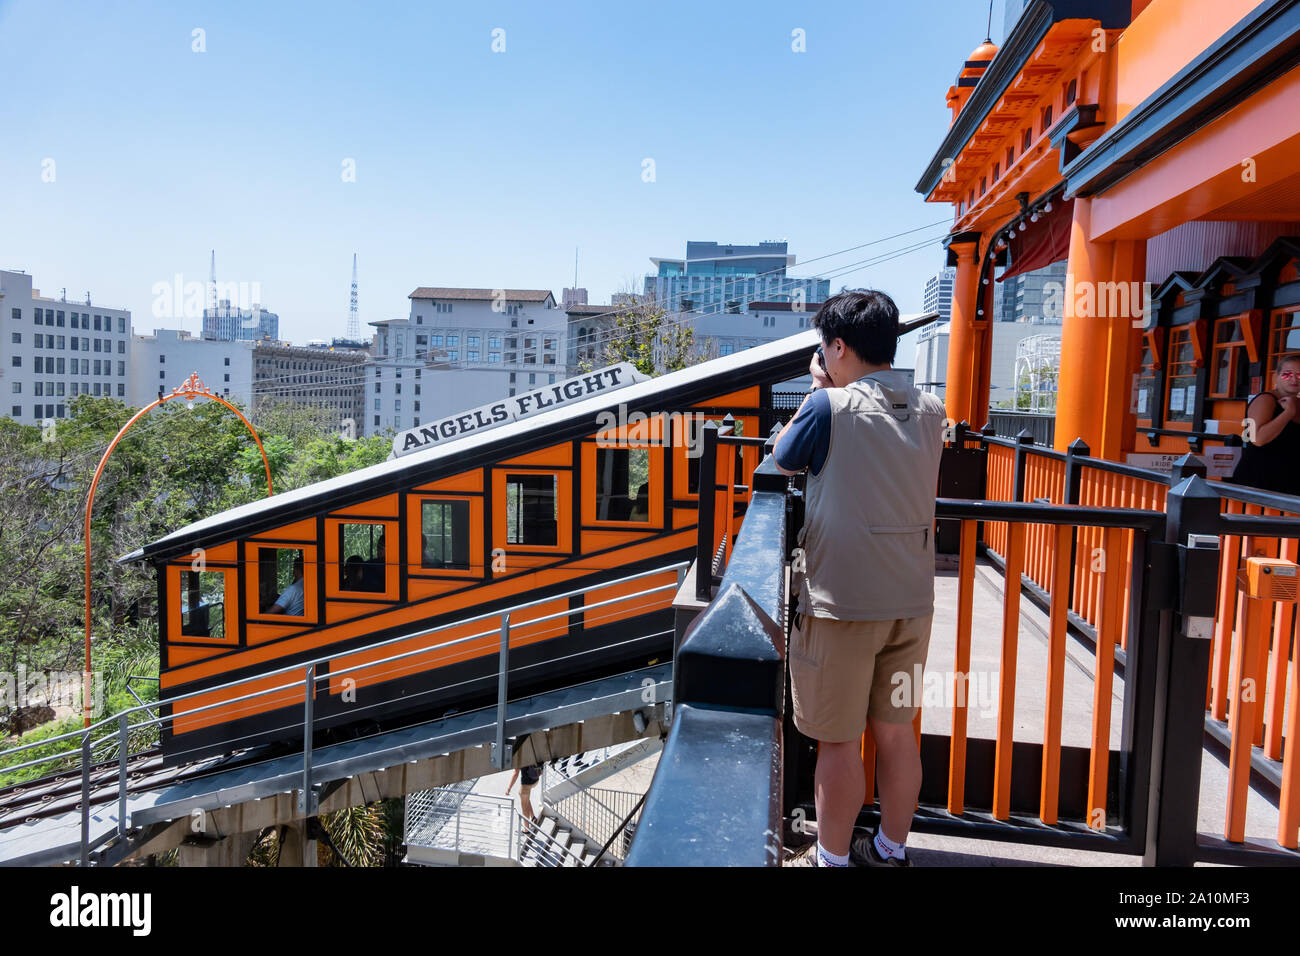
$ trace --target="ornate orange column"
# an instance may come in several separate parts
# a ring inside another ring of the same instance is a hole
[[[977,332],[977,323],[985,317],[976,316],[980,300],[980,270],[977,262],[979,233],[961,233],[951,237],[948,243],[949,263],[957,266],[952,298],[948,348],[948,363],[945,387],[945,400],[948,416],[955,422],[968,421],[975,429],[985,424],[971,417],[978,411],[979,403],[976,399],[979,359],[983,350]],[[983,405],[987,409],[987,395]]]
[[[1121,240],[1113,243],[1112,282],[1116,284],[1107,294],[1108,313],[1112,304],[1127,304],[1127,308],[1116,314],[1108,314],[1109,334],[1102,453],[1107,459],[1121,461],[1135,448],[1136,430],[1136,416],[1132,410],[1134,377],[1139,371],[1144,320],[1146,264],[1146,240]]]
[[[1077,197],[1074,203],[1063,308],[1063,322],[1054,445],[1062,451],[1078,437],[1087,442],[1094,456],[1107,457],[1103,438],[1106,407],[1104,397],[1113,393],[1125,369],[1113,369],[1108,365],[1110,332],[1108,320],[1098,316],[1098,292],[1103,283],[1109,283],[1114,263],[1113,243],[1097,243],[1090,239],[1091,200]]]

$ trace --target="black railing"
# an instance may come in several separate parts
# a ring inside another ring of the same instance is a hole
[[[1300,518],[1222,515],[1221,496],[1287,511],[1300,512],[1300,499],[1205,481],[1203,463],[1188,455],[1168,475],[1092,458],[1081,441],[1064,453],[1036,447],[1023,432],[1016,442],[959,427],[949,450],[1004,444],[1016,449],[1016,498],[1023,498],[1025,457],[1039,453],[1066,461],[1066,496],[1077,503],[1082,469],[1096,468],[1168,484],[1165,511],[946,498],[936,501],[936,518],[952,523],[998,521],[1071,527],[1125,528],[1134,531],[1121,747],[1110,753],[1119,810],[1116,823],[1098,831],[1084,823],[1045,824],[1028,815],[996,820],[986,813],[928,814],[918,814],[915,830],[1141,855],[1146,865],[1190,865],[1197,862],[1300,864],[1300,853],[1279,847],[1233,844],[1197,833],[1198,795],[1206,730],[1205,698],[1211,642],[1203,638],[1217,611],[1219,558],[1217,535],[1251,533],[1300,539]],[[785,705],[785,575],[795,492],[767,456],[753,476],[753,496],[716,596],[691,626],[676,658],[673,724],[627,864],[632,865],[778,865],[783,823],[811,791],[810,762],[789,759],[809,743],[793,734]],[[714,473],[701,468],[701,510],[705,508],[705,476]],[[804,780],[785,780],[792,768]]]
[[[1002,409],[989,409],[988,422],[993,428],[996,435],[1007,437],[1014,437],[1026,430],[1032,437],[1034,443],[1041,446],[1051,447],[1054,441],[1055,427],[1055,415]]]
[[[690,626],[675,657],[672,723],[625,866],[775,866],[780,864],[782,840],[782,756],[786,633],[784,625],[786,528],[785,479],[772,467],[770,454],[754,473],[754,493],[745,514],[743,534],[737,539],[717,596]]]
[[[728,556],[735,548],[731,532],[737,516],[744,513],[744,504],[737,500],[749,494],[751,486],[737,483],[737,452],[746,447],[763,448],[766,455],[771,456],[775,438],[743,437],[734,434],[734,417],[727,415],[720,426],[710,421],[702,428],[698,485],[698,500],[695,591],[697,600],[709,601],[713,594],[713,588],[721,583]],[[720,460],[724,463],[722,477],[718,475]],[[768,473],[780,475],[770,465]]]

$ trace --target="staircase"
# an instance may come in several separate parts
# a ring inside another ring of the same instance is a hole
[[[647,737],[555,760],[545,765],[541,786],[544,801],[556,806],[572,795],[591,788],[600,782],[661,750],[664,742],[658,737]]]
[[[534,821],[525,820],[512,798],[472,793],[476,779],[410,795],[407,800],[406,837],[409,863],[432,865],[515,865],[537,867],[619,866],[629,847],[637,823],[641,794],[592,786],[662,749],[662,741],[655,736],[555,760],[546,764],[533,800],[540,816]],[[608,842],[609,848],[601,858],[601,850]]]
[[[520,844],[519,861],[521,866],[536,867],[575,867],[598,865],[594,862],[602,847],[559,816],[550,807],[543,804],[538,821],[525,821],[520,817],[525,833]],[[599,865],[615,865],[615,861],[607,856]]]

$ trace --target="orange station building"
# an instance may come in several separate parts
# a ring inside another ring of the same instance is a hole
[[[1138,453],[1218,453],[1239,443],[1247,398],[1270,385],[1278,357],[1300,351],[1300,0],[1030,0],[1000,49],[988,40],[975,49],[946,95],[952,123],[916,188],[928,201],[952,203],[955,221],[945,243],[955,272],[946,392],[950,417],[978,426],[987,421],[994,281],[1067,259],[1055,443],[1059,450],[1081,437],[1094,455],[1121,462]]]

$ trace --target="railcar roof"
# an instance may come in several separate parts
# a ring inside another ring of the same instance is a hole
[[[625,404],[629,411],[655,410],[663,398],[672,397],[691,404],[710,397],[764,382],[774,383],[804,374],[810,352],[820,341],[816,329],[808,330],[738,352],[488,430],[473,432],[413,453],[218,513],[193,523],[118,559],[122,562],[163,559],[238,537],[254,534],[294,521],[417,485],[595,431],[600,412]],[[934,313],[900,316],[900,322],[915,326],[936,317]]]

